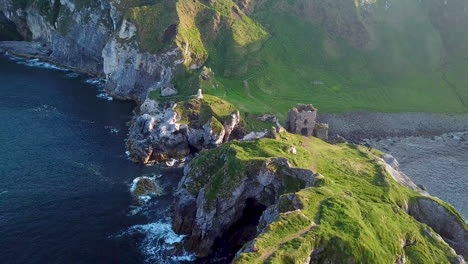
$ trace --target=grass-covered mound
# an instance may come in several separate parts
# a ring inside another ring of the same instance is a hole
[[[188,99],[179,96],[166,98],[162,97],[153,98],[159,100],[182,100],[177,103],[175,110],[180,117],[180,121],[177,123],[186,124],[194,128],[199,128],[208,122],[210,119],[214,118],[218,121],[212,123],[220,125],[225,121],[229,119],[231,114],[238,110],[235,106],[228,102],[218,97],[210,95],[204,95],[202,99],[198,99],[192,96]],[[252,115],[248,113],[241,113],[240,127],[246,132],[255,131],[261,131],[267,129],[271,129],[275,124],[268,121],[263,121],[259,120],[257,115]]]
[[[314,249],[319,251],[317,263],[323,263],[327,260],[340,263],[392,263],[405,256],[407,263],[449,263],[456,256],[445,243],[430,235],[430,227],[420,223],[405,212],[406,205],[421,195],[397,183],[376,160],[383,154],[375,149],[369,153],[365,147],[347,144],[331,145],[315,138],[307,138],[282,132],[277,139],[263,139],[253,142],[233,142],[225,144],[216,149],[205,151],[191,163],[192,167],[203,168],[203,174],[193,178],[187,189],[195,195],[204,185],[208,202],[230,196],[246,175],[264,161],[276,157],[285,157],[293,167],[313,170],[325,176],[314,186],[292,194],[286,193],[299,189],[299,185],[292,181],[289,188],[283,190],[284,194],[277,205],[280,214],[274,221],[266,226],[256,239],[244,247],[245,252],[236,257],[234,263],[304,263]],[[462,223],[466,226],[463,220],[451,206],[439,201]],[[291,147],[296,147],[297,154],[291,153]],[[302,209],[295,210],[298,206]]]

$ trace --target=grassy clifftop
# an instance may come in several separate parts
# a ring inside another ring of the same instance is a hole
[[[417,221],[405,212],[405,207],[421,195],[397,183],[376,160],[383,154],[376,150],[369,152],[362,146],[343,144],[331,145],[315,138],[307,138],[282,132],[277,139],[264,139],[253,142],[231,142],[213,150],[205,151],[190,164],[195,167],[203,169],[203,177],[195,177],[188,190],[195,194],[204,185],[207,200],[222,199],[232,194],[240,183],[241,179],[257,166],[267,159],[278,157],[285,157],[293,167],[313,170],[324,175],[314,186],[290,194],[286,188],[277,205],[280,214],[270,223],[260,223],[260,228],[264,230],[251,242],[244,246],[245,252],[237,256],[233,263],[303,263],[316,250],[319,263],[339,262],[344,263],[395,263],[398,259],[405,258],[407,263],[448,263],[456,257],[446,244],[435,237],[431,228]],[[461,223],[467,228],[462,219],[451,206],[439,201]],[[289,151],[293,145],[297,150],[296,155]]]

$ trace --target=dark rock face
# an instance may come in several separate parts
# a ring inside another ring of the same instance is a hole
[[[274,158],[264,162],[262,166],[254,168],[246,173],[240,181],[240,185],[234,189],[229,197],[223,198],[219,198],[212,204],[208,203],[205,191],[205,186],[201,186],[194,195],[194,190],[189,190],[189,186],[191,182],[196,181],[198,177],[202,177],[205,172],[200,168],[191,168],[189,164],[185,169],[183,178],[179,184],[175,197],[177,197],[174,208],[174,229],[177,233],[189,235],[185,241],[185,245],[188,250],[192,251],[201,256],[206,256],[211,252],[215,239],[222,236],[225,230],[226,230],[242,217],[242,213],[245,208],[247,199],[252,199],[263,206],[269,206],[276,203],[285,185],[285,178],[291,178],[302,183],[302,188],[313,185],[316,177],[312,171],[303,169],[291,168],[286,159],[282,158]],[[277,171],[271,171],[271,166],[279,168]]]
[[[414,201],[413,200],[409,206],[409,214],[413,216],[417,220],[429,226],[441,236],[457,253],[465,258],[468,258],[468,231],[466,227],[463,223],[463,219],[457,217],[446,208],[431,198],[421,197]]]
[[[171,47],[159,54],[150,54],[140,50],[138,41],[135,40],[136,26],[125,20],[116,6],[121,1],[105,0],[92,1],[84,6],[83,1],[73,0],[56,0],[50,1],[50,10],[45,11],[25,3],[18,6],[18,1],[10,0],[0,0],[0,21],[14,25],[14,29],[21,35],[22,39],[39,43],[45,48],[49,50],[49,55],[36,57],[64,66],[95,75],[107,77],[106,90],[111,96],[143,102],[151,91],[167,87],[172,79],[173,69],[182,63],[180,52],[177,47]],[[37,50],[33,49],[29,52],[23,49],[18,55],[35,56]],[[169,34],[178,29],[171,26]],[[50,12],[47,16],[44,12]]]
[[[112,32],[112,22],[109,17],[110,5],[107,0],[101,0],[94,4],[88,8],[77,8],[75,1],[64,1],[64,6],[58,1],[52,1],[50,8],[47,12],[56,12],[56,17],[44,15],[38,8],[30,7],[19,7],[11,0],[0,0],[0,9],[7,20],[15,24],[17,31],[21,34],[23,39],[39,42],[46,46],[51,50],[51,54],[47,58],[48,60],[61,65],[77,69],[84,72],[99,75],[103,73],[102,51]]]

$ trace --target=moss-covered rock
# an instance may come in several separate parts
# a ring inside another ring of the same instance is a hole
[[[407,213],[409,202],[422,195],[396,182],[380,161],[383,154],[376,150],[368,151],[365,147],[349,144],[330,145],[318,139],[285,133],[280,133],[277,139],[263,139],[253,142],[232,142],[213,150],[205,151],[186,168],[185,177],[179,185],[174,222],[176,231],[189,235],[187,241],[187,247],[201,254],[209,253],[210,243],[240,217],[246,198],[253,198],[269,207],[261,218],[257,237],[245,245],[235,258],[234,263],[330,263],[395,263],[404,260],[411,263],[456,263],[457,255],[446,242],[434,235],[436,230],[420,222]],[[292,170],[308,171],[313,179],[307,183],[291,175]],[[440,206],[451,209],[445,212],[459,220],[452,207],[440,201],[436,201]],[[293,146],[297,149],[296,155],[286,151]],[[466,224],[460,223],[462,230],[467,230]],[[271,162],[280,159],[285,163]]]

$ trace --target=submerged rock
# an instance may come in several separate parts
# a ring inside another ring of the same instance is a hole
[[[154,179],[149,177],[143,176],[135,179],[134,179],[130,190],[133,196],[136,197],[146,196],[154,194],[159,191],[158,187]]]

